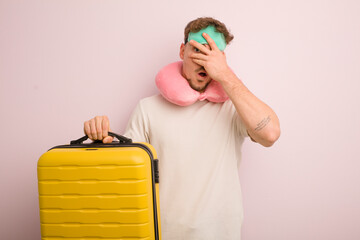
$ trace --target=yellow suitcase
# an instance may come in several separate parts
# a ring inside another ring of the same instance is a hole
[[[91,143],[82,143],[88,138],[86,136],[74,141],[69,145],[56,146],[42,155],[38,162],[38,184],[40,208],[41,234],[43,240],[91,240],[105,239],[118,240],[139,239],[148,240],[161,240],[158,186],[159,179],[157,155],[153,147],[146,143],[134,143],[129,139],[113,133],[108,134],[115,137],[120,141],[104,144],[98,141]]]

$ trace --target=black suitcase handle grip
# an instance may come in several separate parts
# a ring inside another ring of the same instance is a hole
[[[108,132],[108,135],[118,139],[120,143],[132,143],[132,139],[127,138],[121,135],[116,134],[112,132]],[[82,143],[88,139],[88,136],[86,135],[76,140],[71,141],[70,143],[71,145],[80,144],[84,144]],[[96,141],[96,143],[102,143],[102,141]]]

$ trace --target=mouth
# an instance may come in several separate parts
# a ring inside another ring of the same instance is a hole
[[[198,75],[202,78],[206,78],[208,76],[206,72],[205,71],[202,71],[198,72]]]

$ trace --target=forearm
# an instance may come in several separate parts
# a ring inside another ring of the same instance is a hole
[[[228,95],[230,99],[233,103],[239,116],[243,122],[251,138],[262,145],[267,147],[272,145],[280,136],[280,129],[279,120],[277,116],[273,110],[267,105],[250,92],[240,79],[238,79],[234,73],[229,73],[224,80],[220,82]]]

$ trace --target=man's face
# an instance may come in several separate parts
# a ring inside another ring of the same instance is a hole
[[[205,70],[202,66],[195,63],[189,56],[189,54],[195,53],[199,53],[200,51],[196,48],[187,43],[188,44],[182,44],[180,48],[180,57],[183,61],[182,75],[189,83],[191,87],[192,88],[197,91],[202,92],[204,91],[212,79],[210,78]],[[203,45],[210,49],[209,45],[205,44]]]

